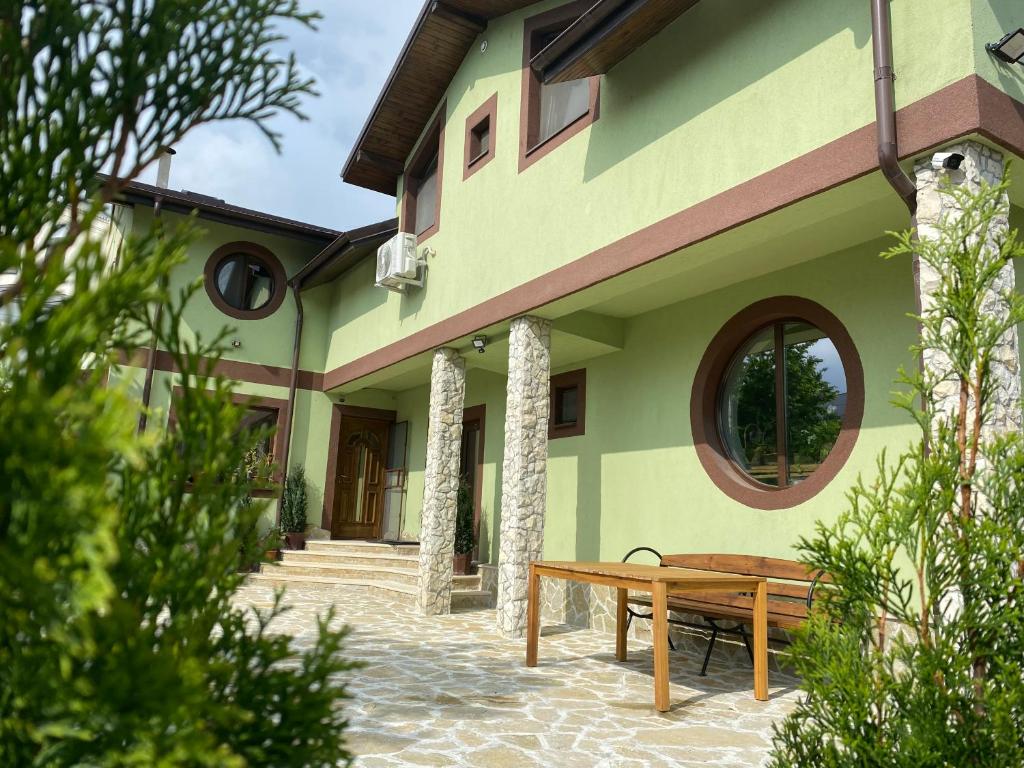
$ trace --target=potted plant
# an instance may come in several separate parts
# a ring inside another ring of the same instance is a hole
[[[454,549],[454,573],[458,575],[465,575],[469,573],[470,561],[473,545],[473,537],[474,509],[469,486],[463,478],[460,482],[457,493],[456,518]]]
[[[278,560],[280,555],[281,537],[279,529],[271,527],[260,541],[263,552],[264,560],[274,562]]]
[[[306,515],[308,502],[304,470],[301,465],[297,465],[285,478],[281,514],[281,530],[289,549],[303,549],[305,545]]]

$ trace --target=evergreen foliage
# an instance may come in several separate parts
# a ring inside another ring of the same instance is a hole
[[[298,532],[305,532],[307,523],[307,509],[308,505],[306,480],[303,465],[297,465],[289,471],[285,479],[281,515],[281,530],[287,533]]]
[[[834,525],[818,525],[815,536],[800,542],[804,562],[831,575],[792,651],[806,696],[776,732],[773,766],[1024,766],[1024,610],[1020,567],[1024,554],[1024,439],[1017,430],[1001,436],[988,434],[984,426],[996,412],[994,372],[1006,338],[1024,318],[1023,298],[1001,286],[998,272],[1024,253],[1015,231],[1003,236],[991,225],[1008,214],[1006,178],[973,192],[965,186],[945,189],[962,215],[945,217],[937,238],[916,239],[912,232],[901,233],[885,257],[917,255],[938,273],[939,283],[921,318],[921,342],[914,352],[948,360],[948,374],[900,372],[905,389],[896,403],[914,417],[922,438],[894,461],[882,454],[875,479],[859,482],[850,493],[850,507]],[[993,313],[993,295],[1003,295],[1009,314]]]
[[[344,636],[325,615],[315,636],[301,649],[267,630],[280,605],[256,614],[234,605],[240,554],[254,551],[259,505],[248,503],[253,481],[241,470],[246,453],[267,433],[239,431],[243,411],[231,402],[230,382],[206,374],[200,359],[219,356],[225,338],[185,340],[179,333],[184,306],[195,287],[174,295],[168,290],[170,270],[182,263],[195,226],[170,228],[157,221],[149,235],[127,238],[113,263],[93,226],[123,186],[190,130],[205,123],[235,118],[253,121],[272,137],[265,120],[282,112],[298,114],[298,98],[312,90],[291,61],[274,54],[281,22],[313,23],[292,0],[48,0],[5,4],[0,13],[0,272],[11,276],[0,295],[0,766],[160,766],[333,765],[346,762],[340,674],[351,668],[338,654]],[[160,430],[155,413],[148,433],[137,435],[138,390],[106,372],[153,338],[170,353],[181,375],[174,436]],[[153,322],[154,305],[163,305],[163,323]]]
[[[473,528],[474,506],[468,483],[464,480],[460,480],[457,492],[456,522],[454,548],[455,554],[467,554],[473,552]]]

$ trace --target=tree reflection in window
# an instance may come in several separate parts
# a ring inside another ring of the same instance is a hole
[[[845,373],[835,344],[817,328],[802,321],[784,321],[763,328],[751,336],[741,347],[727,371],[720,394],[719,427],[722,439],[730,458],[741,470],[758,483],[779,488],[797,484],[810,475],[829,454],[839,435],[845,410],[846,386]]]

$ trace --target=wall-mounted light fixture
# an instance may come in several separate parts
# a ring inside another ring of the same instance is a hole
[[[986,49],[995,56],[1006,63],[1024,63],[1024,28],[1020,28],[1015,31],[1009,33],[996,43],[990,43],[986,44]]]
[[[477,351],[479,353],[484,353],[487,341],[487,337],[482,335],[474,337],[472,341],[473,346]]]
[[[236,338],[231,340],[231,345],[233,348],[238,349],[242,347],[242,343],[240,339]]]

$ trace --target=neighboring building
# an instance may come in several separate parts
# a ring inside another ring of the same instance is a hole
[[[935,181],[995,179],[1008,159],[1024,154],[1024,66],[1002,62],[984,47],[1024,23],[1024,13],[1014,0],[900,0],[891,5],[899,155],[910,180],[879,169],[871,5],[867,0],[525,2],[521,0],[451,0],[426,4],[343,170],[345,182],[397,196],[398,231],[411,234],[421,266],[401,291],[378,287],[376,247],[397,229],[393,221],[350,236],[188,199],[215,222],[181,273],[182,282],[207,274],[207,292],[196,297],[189,322],[209,333],[227,321],[240,327],[229,370],[242,392],[286,402],[295,308],[283,299],[283,274],[302,279],[305,322],[289,462],[304,464],[315,489],[316,519],[333,537],[420,539],[421,608],[446,611],[455,488],[460,475],[472,485],[479,523],[478,560],[499,565],[499,624],[511,635],[521,630],[528,559],[614,560],[641,543],[666,552],[732,552],[792,557],[796,540],[846,507],[845,492],[884,447],[897,452],[916,435],[909,418],[889,404],[897,369],[913,366],[916,296],[929,290],[909,261],[882,260],[889,230],[908,229],[915,197],[923,236],[944,205]],[[256,283],[215,285],[221,257],[252,270]],[[1024,225],[1024,165],[1017,159],[1010,226]],[[138,187],[134,226],[146,227],[155,189]],[[882,45],[878,65],[883,129],[890,72]],[[965,156],[956,169],[933,168],[939,149]],[[270,297],[263,310],[237,311],[254,291]]]

